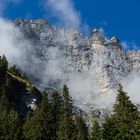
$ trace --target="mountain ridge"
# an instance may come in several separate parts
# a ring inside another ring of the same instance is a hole
[[[29,45],[31,52],[26,51],[27,59],[23,59],[23,63],[25,63],[26,67],[30,67],[34,69],[34,71],[18,66],[30,76],[40,80],[40,82],[34,83],[44,88],[49,87],[55,87],[60,88],[64,84],[68,85],[72,94],[76,100],[85,100],[86,104],[95,101],[92,99],[100,94],[111,94],[116,92],[117,87],[119,83],[124,83],[124,81],[130,81],[127,79],[133,79],[135,75],[140,75],[140,51],[125,51],[118,38],[114,36],[110,39],[107,39],[98,29],[94,29],[92,35],[88,37],[85,36],[73,29],[64,29],[58,28],[49,24],[47,20],[30,20],[18,19],[14,21],[15,28],[16,26],[24,36],[22,36],[18,38],[22,40],[23,37],[32,45]],[[84,85],[90,89],[88,90],[82,89]],[[90,96],[85,99],[85,95]],[[80,88],[76,88],[77,85]]]

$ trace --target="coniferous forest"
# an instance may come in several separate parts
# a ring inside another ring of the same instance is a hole
[[[126,92],[123,91],[123,88],[120,84],[119,87],[117,97],[111,114],[107,116],[101,121],[97,118],[92,119],[92,124],[88,124],[85,116],[81,115],[74,112],[74,103],[72,98],[70,95],[68,87],[64,84],[62,92],[55,91],[51,94],[47,93],[47,91],[42,92],[38,90],[26,76],[26,75],[18,70],[15,65],[11,67],[8,67],[8,62],[5,56],[1,56],[0,59],[0,140],[140,140],[140,113],[136,105],[131,102]],[[38,97],[38,100],[35,109],[25,109],[26,114],[20,113],[20,105],[22,101],[22,94],[26,94],[27,90],[31,92]]]

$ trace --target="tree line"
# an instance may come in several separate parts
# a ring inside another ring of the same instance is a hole
[[[11,71],[12,73],[21,77],[25,77],[28,81],[28,79],[25,75],[23,76],[22,75],[15,66],[8,68],[8,62],[5,56],[1,56],[0,59],[0,140],[140,140],[140,113],[135,105],[131,101],[127,93],[123,91],[123,86],[119,85],[118,93],[117,95],[115,105],[114,103],[112,114],[106,117],[102,122],[98,119],[95,118],[90,126],[87,125],[86,120],[83,116],[74,112],[74,103],[72,97],[70,96],[68,86],[64,85],[62,92],[55,91],[51,94],[49,94],[45,91],[41,94],[41,98],[38,103],[35,110],[29,110],[25,117],[21,116],[18,110],[18,106],[21,101],[19,97],[20,91],[24,91],[24,89],[21,90],[22,86],[17,86],[17,83],[14,83],[11,78],[7,75],[7,71]]]

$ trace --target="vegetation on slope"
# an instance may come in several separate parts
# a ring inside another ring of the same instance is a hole
[[[73,100],[69,93],[68,87],[65,84],[61,93],[56,91],[52,94],[48,94],[47,92],[40,93],[28,79],[16,69],[16,66],[11,67],[13,68],[8,69],[8,64],[7,60],[4,56],[0,58],[0,140],[140,140],[140,113],[137,108],[130,100],[127,94],[123,90],[121,84],[119,87],[118,94],[113,109],[113,113],[109,116],[106,117],[102,124],[97,119],[93,121],[92,127],[88,127],[83,117],[83,116],[75,114],[74,109]],[[21,97],[27,94],[27,92],[42,96],[37,105],[35,110],[28,110],[28,114],[23,117],[20,113],[20,105],[23,101]]]

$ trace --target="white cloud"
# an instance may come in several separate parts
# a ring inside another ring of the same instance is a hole
[[[59,23],[60,24],[66,27],[70,27],[79,28],[81,23],[81,19],[80,12],[79,12],[75,9],[74,4],[72,0],[58,0],[60,1],[56,0],[44,0],[45,4],[45,9],[48,9],[46,10],[47,12],[49,7],[49,13],[50,11],[49,15],[50,14],[58,19]]]
[[[140,104],[140,85],[139,87],[140,79],[140,75],[132,74],[134,75],[129,76],[129,78],[125,80],[125,81],[123,85],[124,85],[124,89],[127,93],[128,91],[128,96],[130,97],[130,101],[131,99],[133,103],[134,102],[136,104]]]
[[[125,49],[123,50],[138,50],[139,49],[139,45],[138,47],[134,42],[130,43],[126,41],[122,41],[121,43],[123,48]]]
[[[33,53],[36,46],[31,44],[31,43],[24,39],[21,32],[10,22],[0,19],[0,55],[1,55],[5,54],[10,64],[16,64],[22,70],[26,73],[34,75],[38,78],[40,78],[41,82],[46,86],[51,84],[50,81],[57,82],[55,81],[62,80],[62,84],[61,82],[59,82],[61,87],[65,82],[69,86],[71,94],[76,100],[81,100],[86,103],[93,104],[95,104],[100,107],[109,105],[111,103],[112,95],[108,95],[104,97],[105,96],[99,96],[99,94],[97,94],[97,89],[94,85],[94,72],[92,67],[89,71],[82,73],[75,72],[69,73],[65,73],[64,70],[65,65],[69,63],[69,62],[61,52],[62,51],[54,47],[50,48],[47,49],[47,53],[50,58],[51,58],[47,63],[42,61],[37,57]],[[66,44],[64,37],[65,36],[56,36],[60,39],[56,39],[56,41],[58,40],[62,40],[62,44]],[[69,41],[71,42],[72,41],[69,37]],[[108,99],[108,102],[106,102],[106,99]],[[63,38],[64,40],[61,39]]]
[[[37,71],[39,71],[38,67],[35,66],[39,65],[38,66],[42,64],[40,60],[36,58],[35,57],[32,52],[34,51],[34,47],[29,41],[25,39],[20,31],[15,27],[13,23],[0,18],[0,55],[2,55],[4,54],[7,58],[10,64],[10,65],[15,64],[21,69],[25,72],[29,72],[29,74],[31,74],[40,73]]]
[[[46,87],[50,81],[51,80],[56,81],[59,79],[63,80],[69,86],[70,90],[72,96],[77,100],[83,101],[83,103],[95,105],[98,107],[107,107],[115,102],[115,91],[114,94],[99,94],[98,90],[95,85],[96,79],[94,70],[92,67],[87,71],[83,73],[74,72],[72,73],[67,73],[69,74],[64,73],[62,68],[66,66],[62,64],[66,63],[68,64],[66,60],[65,57],[61,56],[61,51],[54,47],[50,48],[48,48],[46,52],[48,53],[51,59],[48,63],[44,63],[37,57],[33,53],[36,46],[31,44],[31,43],[24,39],[24,38],[18,29],[10,22],[0,19],[0,55],[5,54],[11,64],[15,64],[19,67],[26,73],[31,74],[37,76],[42,82]],[[140,103],[139,96],[140,87],[139,85],[140,81],[137,75],[135,78],[128,80],[124,80],[128,82],[127,84],[124,84],[124,89],[130,94],[128,94],[134,103]],[[57,36],[59,38],[55,40],[62,40],[62,44],[65,44],[67,42],[64,38],[64,36]],[[71,42],[70,37],[69,40]],[[69,79],[69,81],[66,80]]]
[[[5,54],[11,62],[13,58],[14,55],[16,57],[20,55],[20,52],[18,48],[16,48],[16,44],[14,40],[14,37],[16,37],[16,35],[18,32],[11,23],[2,19],[0,19],[0,55],[1,55]]]

